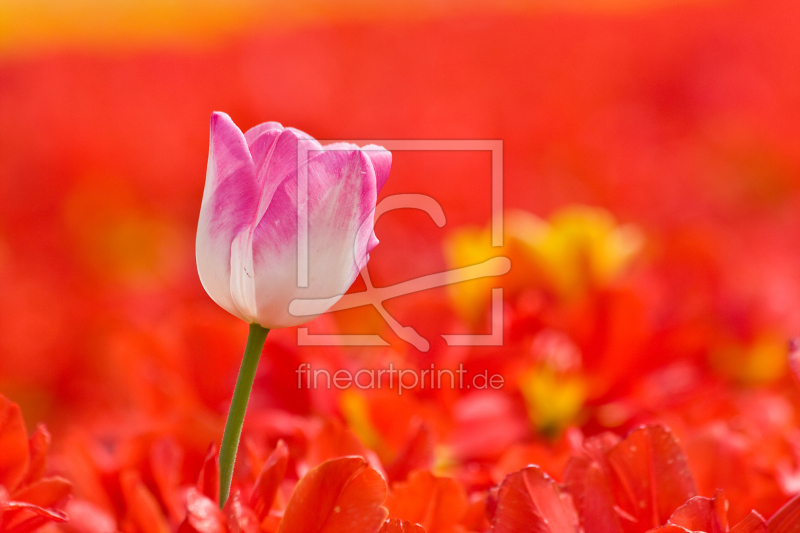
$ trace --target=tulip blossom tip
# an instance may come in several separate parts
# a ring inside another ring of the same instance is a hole
[[[284,127],[276,122],[265,122],[242,133],[227,114],[215,111],[212,116],[208,166],[197,236],[197,266],[202,285],[216,303],[242,320],[271,329],[298,325],[316,316],[294,316],[288,308],[296,298],[335,301],[348,289],[368,260],[368,253],[379,243],[374,234],[374,216],[378,194],[387,180],[391,167],[391,153],[379,146],[369,145],[362,148],[350,143],[336,143],[324,146],[302,131]],[[300,283],[302,272],[309,283]]]

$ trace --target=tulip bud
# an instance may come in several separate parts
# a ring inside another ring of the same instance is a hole
[[[201,282],[211,298],[227,311],[247,322],[271,329],[296,325],[310,320],[313,316],[293,316],[288,309],[293,299],[330,299],[330,306],[346,292],[368,259],[368,253],[378,243],[373,231],[377,195],[388,177],[391,165],[391,153],[381,147],[370,145],[362,148],[348,143],[337,143],[324,147],[305,133],[270,121],[255,127],[243,134],[227,114],[217,112],[212,115],[209,157],[196,243],[197,266]],[[307,287],[298,285],[298,268],[307,267]],[[298,242],[307,245],[307,249],[298,248]]]

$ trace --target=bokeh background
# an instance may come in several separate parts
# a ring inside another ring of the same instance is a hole
[[[551,465],[558,477],[571,427],[589,436],[608,429],[621,435],[641,422],[667,422],[685,444],[701,494],[724,487],[738,519],[753,507],[767,516],[800,489],[798,395],[787,366],[788,340],[800,330],[800,8],[795,0],[738,1],[594,0],[530,1],[295,2],[142,0],[114,1],[1,0],[0,5],[0,392],[21,406],[30,429],[43,420],[53,433],[56,467],[73,476],[77,495],[120,517],[123,505],[80,477],[75,457],[87,442],[131,443],[171,434],[186,450],[185,480],[193,480],[208,443],[218,438],[248,327],[208,299],[195,272],[194,240],[207,162],[209,116],[215,110],[228,112],[242,130],[271,119],[326,139],[503,139],[507,245],[500,251],[489,246],[491,160],[488,153],[397,153],[384,195],[409,192],[432,195],[444,208],[448,223],[440,229],[420,212],[392,212],[381,219],[369,269],[379,286],[504,254],[512,258],[512,272],[496,282],[506,290],[506,342],[502,348],[451,349],[440,333],[489,332],[487,286],[478,282],[406,296],[386,303],[388,311],[432,342],[424,354],[396,337],[372,308],[320,317],[311,332],[382,333],[390,348],[298,348],[295,329],[272,332],[259,371],[251,410],[267,447],[296,420],[339,420],[389,464],[414,424],[423,419],[437,431],[435,465],[471,490],[485,488],[530,461]],[[412,367],[465,364],[474,371],[502,372],[508,385],[498,394],[417,391],[404,397],[360,391],[338,392],[297,389],[295,370],[302,361],[326,368],[376,367],[390,361]],[[724,457],[729,467],[711,468],[710,458]]]

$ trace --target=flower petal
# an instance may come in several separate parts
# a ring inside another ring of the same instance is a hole
[[[367,261],[368,247],[373,230],[374,216],[377,194],[375,172],[369,158],[360,150],[351,151],[337,150],[326,150],[325,155],[309,162],[309,174],[322,178],[328,178],[328,182],[318,182],[317,194],[322,195],[317,202],[309,201],[309,287],[316,297],[329,297],[345,293]]]
[[[128,517],[134,526],[143,533],[167,533],[171,530],[157,500],[143,482],[139,473],[132,469],[120,473],[120,483],[127,510]]]
[[[55,476],[41,479],[30,485],[14,493],[13,498],[17,500],[35,505],[44,508],[54,507],[63,502],[70,494],[72,490],[72,483],[61,477]]]
[[[0,395],[0,451],[0,485],[13,492],[24,478],[30,462],[30,455],[28,437],[19,406]]]
[[[391,169],[392,157],[392,153],[382,147],[375,145],[365,145],[362,149],[369,158],[372,164],[376,178],[376,193],[379,194],[388,178]],[[371,252],[379,243],[379,242],[373,231],[370,236],[367,248],[367,253]]]
[[[375,533],[379,531],[388,514],[383,504],[386,497],[386,483],[377,471],[369,467],[362,457],[345,457],[328,461],[310,470],[297,484],[289,502],[277,533]]]
[[[224,516],[215,502],[203,494],[195,488],[191,488],[187,491],[186,498],[186,502],[187,510],[185,519],[180,525],[178,529],[178,533],[225,533],[226,531]]]
[[[338,419],[327,419],[319,431],[309,442],[306,462],[311,468],[329,460],[346,456],[361,456],[366,457],[368,450],[361,442],[353,431]]]
[[[770,533],[790,533],[797,531],[796,526],[800,521],[800,495],[797,495],[777,511],[768,521],[768,528]]]
[[[255,276],[253,261],[253,232],[248,228],[237,235],[231,245],[230,254],[230,295],[240,317],[249,323],[258,322],[257,314]]]
[[[82,499],[73,499],[68,502],[65,507],[65,512],[69,517],[69,526],[70,530],[85,533],[106,533],[112,531],[119,531],[116,521],[111,514],[93,503]]]
[[[241,502],[239,491],[235,491],[227,501],[223,513],[226,518],[228,533],[258,533],[260,529],[259,525],[260,521],[253,510],[248,507],[244,506]]]
[[[178,522],[182,519],[185,510],[178,496],[181,480],[183,461],[183,451],[176,441],[169,437],[162,437],[152,445],[150,453],[150,463],[153,479],[157,493],[171,519]]]
[[[10,533],[22,533],[35,531],[44,525],[48,522],[66,522],[69,518],[63,511],[43,508],[26,502],[14,501],[0,501],[0,511],[3,519],[0,525],[0,530]]]
[[[615,507],[614,495],[601,463],[588,457],[577,456],[571,458],[564,472],[564,479],[567,489],[572,495],[586,533],[622,533],[623,529],[620,523]]]
[[[361,148],[369,158],[375,171],[377,192],[379,195],[387,180],[391,169],[392,159],[392,153],[380,146],[374,145],[367,145]]]
[[[421,524],[427,533],[450,533],[456,530],[458,524],[466,512],[468,503],[464,488],[455,479],[443,477],[437,477],[427,471],[419,470],[411,473],[406,481],[393,484],[392,490],[386,502],[390,517]]]
[[[627,437],[607,453],[608,462],[615,475],[615,480],[620,492],[627,496],[621,501],[617,502],[621,508],[647,527],[657,527],[663,524],[669,516],[689,499],[696,495],[695,485],[688,466],[686,457],[677,441],[667,429],[661,426],[649,426],[634,430]]]
[[[722,533],[728,531],[727,512],[727,503],[723,491],[718,490],[713,498],[698,496],[691,498],[674,512],[669,519],[668,524],[681,526],[691,531],[704,531],[710,533]]]
[[[436,440],[433,433],[428,423],[422,422],[415,427],[413,433],[397,454],[393,462],[386,467],[387,474],[390,481],[401,481],[406,479],[408,475],[412,470],[424,469],[430,469],[434,463]]]
[[[377,195],[374,169],[368,157],[354,145],[338,144],[324,147],[314,156],[310,156],[306,165],[308,189],[307,203],[301,204],[308,214],[308,288],[298,288],[297,222],[298,218],[297,200],[298,182],[296,173],[288,177],[276,191],[268,208],[258,224],[253,239],[253,266],[255,273],[256,294],[262,299],[258,301],[258,322],[265,327],[285,327],[305,323],[314,316],[292,316],[288,310],[288,303],[296,298],[338,298],[346,292],[367,260],[367,248],[372,234],[375,203]]]
[[[46,466],[46,458],[49,450],[51,439],[50,435],[44,424],[39,424],[34,431],[29,440],[30,458],[30,464],[23,485],[32,483],[39,479],[44,475]]]
[[[576,533],[580,530],[577,513],[569,496],[561,491],[554,481],[538,467],[531,466],[506,477],[499,490],[496,509],[492,521],[493,533],[521,533],[532,531],[547,533]]]
[[[251,149],[256,165],[256,179],[260,191],[256,210],[246,229],[236,236],[231,246],[231,269],[230,288],[232,300],[242,317],[248,322],[258,322],[268,327],[280,326],[280,322],[265,322],[263,316],[259,315],[256,294],[268,295],[267,306],[276,300],[274,291],[265,293],[256,286],[254,249],[259,253],[265,252],[265,246],[272,245],[266,251],[273,258],[282,257],[281,261],[272,261],[277,270],[282,270],[283,277],[296,279],[296,269],[291,267],[291,259],[296,253],[282,254],[287,246],[296,248],[296,230],[297,210],[296,191],[291,199],[280,193],[277,201],[274,196],[285,182],[295,182],[295,192],[299,167],[306,168],[307,162],[319,156],[321,152],[320,144],[299,130],[289,129],[282,130],[270,129],[263,133],[253,142]],[[269,210],[275,221],[275,231],[271,231],[265,240],[254,240],[256,228],[260,226]],[[296,284],[281,283],[282,288],[288,288]],[[269,272],[271,278],[277,273]]]
[[[266,132],[273,131],[283,131],[284,129],[282,125],[278,122],[269,121],[258,125],[251,128],[244,133],[245,139],[249,147],[253,146],[253,142]]]
[[[420,524],[413,524],[407,521],[402,521],[396,518],[391,518],[384,523],[379,533],[426,533],[425,529]]]
[[[216,446],[212,443],[208,449],[198,479],[196,486],[198,491],[213,501],[219,501],[219,463]]]
[[[761,515],[755,511],[751,511],[745,518],[736,525],[730,529],[730,533],[768,533],[772,532],[777,533],[787,533],[787,529],[782,530],[777,528],[773,529],[769,528],[767,523]],[[788,529],[788,533],[790,533],[792,529]]]
[[[250,501],[250,506],[262,522],[269,513],[284,477],[287,467],[289,455],[288,447],[283,440],[279,440],[275,449],[269,457],[263,467],[254,485]]]
[[[251,224],[257,208],[260,194],[253,161],[244,136],[227,114],[214,112],[211,119],[211,136],[206,181],[198,227],[196,249],[198,272],[204,289],[216,303],[239,318],[245,319],[231,297],[231,245],[237,235]]]
[[[291,128],[282,131],[272,130],[258,138],[259,143],[254,143],[251,151],[257,152],[263,149],[259,145],[271,142],[268,153],[264,158],[259,154],[255,157],[258,180],[262,191],[256,216],[251,225],[253,229],[259,224],[265,213],[277,188],[287,179],[297,179],[299,169],[306,166],[308,162],[321,154],[322,148],[316,140],[301,131]]]

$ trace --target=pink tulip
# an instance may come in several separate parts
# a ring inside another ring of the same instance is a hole
[[[391,165],[391,153],[381,147],[370,145],[363,148],[347,143],[337,143],[323,147],[315,140],[301,131],[272,122],[264,123],[242,133],[227,114],[217,112],[212,115],[209,157],[196,243],[197,266],[203,287],[214,301],[229,312],[247,322],[269,328],[293,326],[310,320],[314,316],[294,316],[288,312],[293,299],[330,299],[331,305],[346,292],[368,259],[368,254],[378,242],[373,231],[376,197],[387,179]],[[298,183],[307,175],[307,204],[300,202],[301,211],[307,218],[307,287],[298,287]]]

